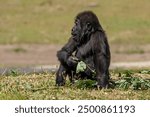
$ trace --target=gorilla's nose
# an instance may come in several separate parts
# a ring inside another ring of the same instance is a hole
[[[75,31],[76,30],[72,29],[71,33],[74,37],[76,35]]]
[[[73,34],[75,32],[75,28],[73,27],[71,31],[72,31]]]

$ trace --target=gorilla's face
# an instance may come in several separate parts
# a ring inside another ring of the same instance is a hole
[[[71,33],[73,38],[76,42],[81,43],[83,40],[85,42],[88,37],[91,33],[92,27],[93,26],[89,25],[91,24],[85,21],[81,21],[78,19],[75,20],[75,25],[73,26],[72,31]]]
[[[75,41],[80,42],[81,38],[82,29],[81,25],[80,20],[76,19],[78,20],[75,20],[75,23],[72,29],[72,33],[71,31],[72,36]]]

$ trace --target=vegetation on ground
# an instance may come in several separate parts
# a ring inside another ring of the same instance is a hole
[[[150,99],[150,90],[149,86],[150,82],[150,71],[148,70],[144,70],[140,71],[111,71],[111,81],[115,82],[118,81],[125,80],[126,77],[128,79],[127,80],[123,82],[129,83],[128,86],[130,87],[125,86],[121,82],[115,85],[114,84],[110,85],[113,87],[107,89],[103,89],[99,90],[95,87],[92,85],[96,82],[95,81],[87,80],[79,80],[75,81],[75,84],[70,84],[70,83],[67,79],[66,85],[62,87],[56,87],[55,84],[55,74],[49,73],[38,74],[24,75],[18,75],[20,74],[16,72],[18,71],[12,71],[11,75],[7,76],[0,76],[0,99],[4,99],[15,100],[13,99],[20,100],[50,100],[55,100],[68,99],[68,100],[79,99],[109,99]],[[134,88],[131,88],[131,87],[134,84]],[[134,81],[134,83],[133,82],[130,81]]]

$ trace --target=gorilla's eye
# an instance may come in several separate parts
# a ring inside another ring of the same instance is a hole
[[[91,22],[90,24],[89,22],[87,23],[86,23],[85,27],[86,25],[86,30],[90,31],[92,28]]]
[[[77,18],[75,21],[75,25],[79,25],[80,23],[80,22]]]
[[[91,24],[89,22],[86,24],[88,28],[89,26],[90,28]]]

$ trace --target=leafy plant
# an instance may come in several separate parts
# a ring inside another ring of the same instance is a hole
[[[150,74],[150,70],[143,70],[139,72],[142,74]]]
[[[95,85],[96,87],[96,81],[90,80],[86,79],[88,80],[80,80],[76,81],[76,83],[75,84],[77,88],[84,89],[89,89],[94,87]]]
[[[139,77],[133,77],[131,72],[126,72],[123,74],[120,73],[119,76],[121,76],[121,79],[116,81],[115,80],[116,87],[120,88],[121,89],[128,90],[126,89],[138,90],[142,90],[150,88],[150,81],[145,79],[143,79]]]

